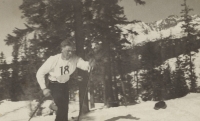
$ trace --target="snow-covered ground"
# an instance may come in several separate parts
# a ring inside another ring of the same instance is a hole
[[[128,106],[123,106],[111,108],[104,108],[102,104],[96,104],[96,108],[91,110],[87,115],[83,116],[81,121],[132,121],[136,120],[141,121],[200,121],[200,114],[199,116],[200,108],[200,94],[198,93],[192,93],[182,98],[179,98],[166,101],[167,107],[166,109],[154,110],[154,104],[157,102],[151,101],[143,102],[139,104]],[[0,105],[0,121],[28,121],[29,117],[30,107],[30,102],[25,101],[15,102],[7,101],[3,101]],[[71,102],[69,106],[70,106],[69,113],[69,117],[76,116],[78,115],[78,107],[79,107],[77,102]],[[54,121],[55,117],[55,115],[44,115],[42,116],[38,116],[33,118],[31,121]],[[47,106],[49,102],[47,101],[43,107],[49,107]]]

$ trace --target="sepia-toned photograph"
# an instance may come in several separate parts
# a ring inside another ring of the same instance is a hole
[[[0,121],[200,121],[200,10],[200,0],[0,0]]]

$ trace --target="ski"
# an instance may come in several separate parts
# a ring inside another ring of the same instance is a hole
[[[30,121],[33,117],[39,108],[42,104],[45,98],[46,97],[42,97],[39,101],[39,102],[36,107],[34,111],[32,112],[30,117],[28,121]]]

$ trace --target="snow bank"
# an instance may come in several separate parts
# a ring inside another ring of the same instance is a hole
[[[83,117],[83,121],[130,121],[134,120],[145,121],[200,121],[200,117],[199,113],[200,109],[200,94],[190,94],[185,97],[177,99],[166,101],[166,104],[169,106],[165,109],[155,110],[153,109],[154,105],[157,102],[150,101],[135,105],[124,107],[126,106],[115,107],[117,108],[101,109],[97,110],[88,114],[87,116]]]
[[[166,109],[154,110],[154,106],[156,102],[152,101],[143,102],[139,104],[128,106],[127,107],[123,106],[111,108],[104,108],[102,104],[96,104],[97,107],[91,110],[87,115],[83,116],[81,121],[131,121],[135,120],[142,121],[200,121],[200,114],[199,116],[200,108],[200,94],[198,93],[192,93],[182,98],[179,98],[166,101],[167,107]],[[4,101],[4,102],[0,104],[0,111],[1,115],[0,117],[0,121],[27,121],[29,117],[28,114],[29,110],[28,106],[29,102],[18,102]],[[69,118],[73,116],[77,116],[79,111],[78,110],[78,102],[71,102],[69,106],[70,106],[69,113]],[[30,121],[54,121],[55,117],[55,115],[48,115],[46,116],[39,116],[35,117]],[[43,105],[48,107],[48,104]]]

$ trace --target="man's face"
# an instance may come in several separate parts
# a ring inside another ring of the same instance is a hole
[[[62,47],[62,55],[65,59],[69,59],[73,54],[74,51],[72,47],[70,46],[64,46],[66,47]]]

